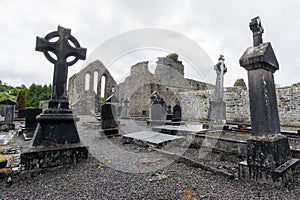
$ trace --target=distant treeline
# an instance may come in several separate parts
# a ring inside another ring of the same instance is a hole
[[[8,96],[9,98],[17,103],[16,108],[16,109],[30,107],[34,108],[38,108],[39,106],[39,102],[43,100],[47,100],[50,98],[51,90],[51,85],[39,85],[32,83],[30,87],[28,88],[24,85],[18,86],[16,87],[10,86],[0,80],[0,101],[7,99]]]

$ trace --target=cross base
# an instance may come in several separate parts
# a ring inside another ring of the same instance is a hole
[[[45,147],[43,146],[33,147],[28,143],[24,145],[23,150],[21,156],[21,162],[22,170],[28,171],[33,169],[33,171],[51,167],[59,166],[69,164],[77,163],[87,158],[88,158],[88,147],[84,146],[80,143],[70,144],[66,144],[57,146]]]
[[[32,146],[44,145],[48,146],[50,145],[65,144],[72,143],[76,143],[80,142],[80,140],[76,126],[75,122],[79,121],[79,118],[72,114],[72,110],[66,109],[47,109],[42,114],[37,117],[38,124],[34,134]]]
[[[289,146],[288,139],[280,134],[275,135],[251,138],[247,142],[247,160],[239,163],[239,177],[242,179],[251,180],[276,186],[283,186],[293,177],[293,173],[299,162],[299,159],[292,158],[292,155]]]
[[[65,109],[69,109],[69,102],[66,100],[59,100],[51,99],[48,104],[48,108],[51,109],[58,109],[56,108]]]

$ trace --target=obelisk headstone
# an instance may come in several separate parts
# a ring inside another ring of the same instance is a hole
[[[210,126],[212,130],[222,130],[224,124],[226,120],[226,104],[224,101],[224,75],[227,71],[227,69],[224,63],[224,59],[225,60],[223,55],[220,55],[218,62],[214,67],[214,71],[215,70],[217,75],[216,80],[215,90],[214,94],[213,99],[210,103],[209,114]]]
[[[292,159],[292,156],[287,138],[280,134],[280,124],[278,115],[276,95],[273,74],[275,71],[279,69],[279,65],[271,45],[270,43],[263,43],[262,37],[263,29],[260,18],[258,17],[252,19],[249,26],[253,34],[253,47],[249,47],[242,56],[240,60],[240,65],[248,71],[248,77],[250,104],[251,118],[252,138],[247,141],[247,160],[239,164],[239,177],[279,186],[285,185],[292,176],[293,169],[299,160],[297,159]]]

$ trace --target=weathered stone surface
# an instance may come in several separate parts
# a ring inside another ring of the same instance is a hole
[[[130,141],[132,141],[139,144],[152,145],[161,146],[166,144],[172,141],[183,139],[183,137],[181,136],[176,136],[160,133],[152,131],[142,131],[133,133],[123,135],[123,140]]]
[[[248,140],[247,143],[247,147],[248,151],[247,156],[247,161],[248,165],[254,166],[258,166],[271,169],[275,169],[276,168],[287,161],[288,160],[292,158],[292,156],[289,145],[288,138],[280,134],[276,134],[268,137],[258,138],[253,138]]]
[[[266,183],[273,185],[277,185],[281,186],[287,183],[292,177],[293,173],[293,169],[299,161],[299,159],[291,160],[292,156],[287,137],[280,135],[280,126],[278,114],[275,87],[273,74],[279,67],[274,53],[269,43],[262,43],[262,36],[263,30],[260,19],[261,18],[257,17],[250,21],[250,28],[253,34],[254,47],[247,50],[240,60],[240,64],[248,71],[249,92],[251,116],[252,138],[247,141],[247,161],[239,164],[240,170],[239,177]],[[258,47],[260,51],[256,51]]]
[[[27,108],[25,109],[19,109],[18,116],[18,117],[23,118],[25,118],[25,128],[31,129],[35,129],[37,125],[37,121],[36,119],[37,115],[41,114],[42,113],[42,109],[31,108]]]
[[[22,170],[34,170],[38,169],[58,166],[60,165],[71,164],[79,162],[83,159],[86,159],[88,156],[88,147],[84,146],[79,143],[74,144],[69,144],[61,146],[51,147],[50,146],[46,147],[32,147],[29,145],[24,145],[23,151],[21,155],[21,162]]]
[[[1,120],[0,125],[7,125],[10,130],[14,129],[15,128],[15,124],[13,123],[14,117],[14,107],[16,103],[8,98],[7,99],[0,102],[0,114],[3,118],[4,116],[4,121],[2,121]]]
[[[118,134],[118,130],[117,117],[118,119],[117,112],[117,106],[119,101],[115,96],[114,94],[107,99],[103,105],[101,105],[101,128],[100,133],[104,133],[106,135],[114,135]]]
[[[112,95],[112,91],[114,87],[116,87],[117,83],[111,75],[106,67],[98,60],[97,60],[87,65],[87,66],[79,72],[73,75],[69,80],[68,88],[68,92],[70,104],[75,114],[85,115],[94,114],[100,112],[101,84],[101,79],[103,75],[105,78],[105,88],[103,96],[105,100]],[[93,88],[96,84],[97,88]],[[87,76],[90,76],[88,81]],[[95,80],[98,83],[94,83]]]

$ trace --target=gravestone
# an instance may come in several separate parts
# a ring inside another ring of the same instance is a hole
[[[31,140],[33,136],[35,130],[37,126],[37,122],[36,117],[40,114],[42,113],[42,109],[31,108],[27,108],[25,109],[19,109],[18,116],[20,118],[25,118],[25,126],[26,127],[22,128],[21,133],[23,133],[25,140]]]
[[[4,121],[0,121],[0,126],[4,125],[8,126],[9,131],[10,130],[13,130],[15,128],[15,124],[13,123],[14,117],[14,107],[16,103],[8,98],[7,99],[0,102],[0,114],[3,118],[4,116]]]
[[[240,65],[248,71],[248,79],[251,117],[252,137],[247,142],[247,157],[246,161],[239,163],[239,177],[244,179],[257,181],[274,185],[281,186],[285,185],[293,176],[293,171],[300,159],[293,159],[290,149],[287,137],[280,134],[280,124],[278,115],[277,104],[273,74],[275,71],[279,69],[279,65],[271,45],[271,43],[263,43],[262,34],[264,31],[259,17],[257,17],[252,19],[249,26],[253,34],[253,47],[249,47],[245,52],[240,59]]]
[[[38,123],[33,139],[30,145],[26,146],[21,157],[21,163],[26,170],[38,168],[50,167],[60,165],[76,162],[88,156],[88,152],[87,147],[83,146],[80,141],[75,122],[79,121],[79,118],[74,115],[72,110],[69,107],[69,103],[67,100],[66,90],[68,71],[68,67],[76,63],[79,59],[84,60],[86,55],[86,49],[80,47],[79,42],[71,34],[71,30],[60,26],[58,26],[58,30],[50,33],[45,36],[45,38],[37,37],[36,44],[36,51],[40,51],[44,53],[45,57],[54,65],[54,71],[51,98],[48,104],[48,109],[45,109],[36,119]],[[49,52],[55,54],[56,58],[52,57]],[[56,38],[59,39],[52,43],[51,40]],[[73,60],[68,60],[66,59],[73,56]]]
[[[216,80],[215,90],[213,99],[210,103],[209,111],[209,115],[210,125],[212,130],[222,130],[224,122],[226,121],[226,104],[223,99],[224,97],[224,85],[223,87],[224,81],[224,75],[227,71],[227,69],[224,63],[224,59],[225,60],[223,55],[220,55],[218,62],[214,67],[214,71],[215,70],[217,75]]]
[[[129,105],[128,105],[129,103],[128,99],[125,99],[123,102],[123,104],[121,108],[120,118],[126,119],[130,118],[129,111]]]
[[[165,119],[169,120],[172,120],[173,118],[172,106],[170,104],[167,108],[167,118]]]
[[[154,91],[151,95],[151,100],[152,102],[150,108],[150,124],[153,125],[162,125],[166,119],[166,105],[164,99],[159,95],[157,91]]]
[[[112,136],[119,135],[119,133],[117,121],[117,113],[116,111],[119,100],[116,98],[114,94],[109,97],[108,97],[103,105],[101,105],[101,129],[99,132],[101,137],[102,133],[103,134],[107,136]]]
[[[179,123],[179,125],[182,120],[182,109],[180,105],[180,103],[178,99],[176,99],[176,104],[173,108],[173,117],[172,121],[175,122]]]

